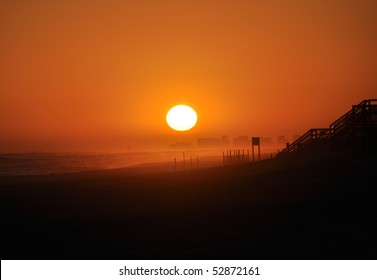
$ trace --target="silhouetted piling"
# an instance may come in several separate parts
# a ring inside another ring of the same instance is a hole
[[[185,152],[183,152],[183,170],[185,170]]]
[[[240,164],[249,162],[249,151],[248,149],[246,154],[245,151],[245,149],[235,149],[233,150],[226,150],[226,154],[223,150],[223,164],[226,165]]]

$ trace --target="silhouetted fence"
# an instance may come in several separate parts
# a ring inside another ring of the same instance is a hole
[[[248,148],[246,151],[246,153],[244,149],[241,150],[240,149],[236,150],[228,150],[225,152],[223,152],[223,163],[224,165],[228,165],[237,164],[246,163],[250,162],[250,152]]]
[[[182,161],[178,160],[176,159],[178,158],[174,158],[174,171],[181,171],[197,169],[199,168],[199,157],[197,156],[193,158],[191,155],[189,159],[188,157],[186,160],[186,155],[184,151],[182,154]]]

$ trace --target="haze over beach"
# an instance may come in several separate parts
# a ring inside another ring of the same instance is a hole
[[[377,212],[375,178],[377,163],[377,2],[365,0],[353,1],[293,1],[211,0],[69,1],[19,1],[0,2],[0,153],[1,259],[337,259],[377,259],[375,219]]]
[[[195,143],[196,138],[246,135],[253,136],[269,136],[303,134],[309,127],[323,127],[361,100],[375,97],[377,69],[376,1],[370,1],[242,1],[144,1],[3,1],[0,5],[1,58],[0,71],[0,149],[1,153],[14,152],[124,151],[130,147],[137,149],[166,148],[169,144],[183,141]],[[168,127],[165,120],[166,112],[176,104],[187,104],[197,110],[198,122],[193,129],[184,133],[177,133]]]

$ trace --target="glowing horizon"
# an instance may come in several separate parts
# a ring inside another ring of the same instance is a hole
[[[376,24],[377,2],[366,0],[354,2],[334,1],[295,1],[288,3],[274,1],[267,3],[242,0],[238,1],[141,1],[81,2],[36,0],[0,3],[1,24],[0,109],[0,152],[48,149],[48,151],[125,148],[136,145],[147,147],[157,144],[166,146],[180,140],[166,124],[166,113],[172,104],[191,104],[201,118],[193,130],[187,131],[182,141],[190,141],[199,137],[212,137],[248,135],[269,136],[303,134],[308,128],[325,126],[363,99],[375,98],[377,69],[377,43]]]

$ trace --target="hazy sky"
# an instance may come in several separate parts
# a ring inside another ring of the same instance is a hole
[[[99,149],[123,148],[156,142],[162,145],[202,137],[228,135],[270,136],[300,134],[313,127],[326,127],[354,104],[369,98],[377,98],[377,1],[354,0],[322,1],[185,0],[165,1],[154,0],[122,1],[5,1],[0,1],[0,151]],[[198,124],[191,132],[181,133],[172,131],[165,122],[165,116],[170,107],[181,103],[192,106],[198,113]]]

